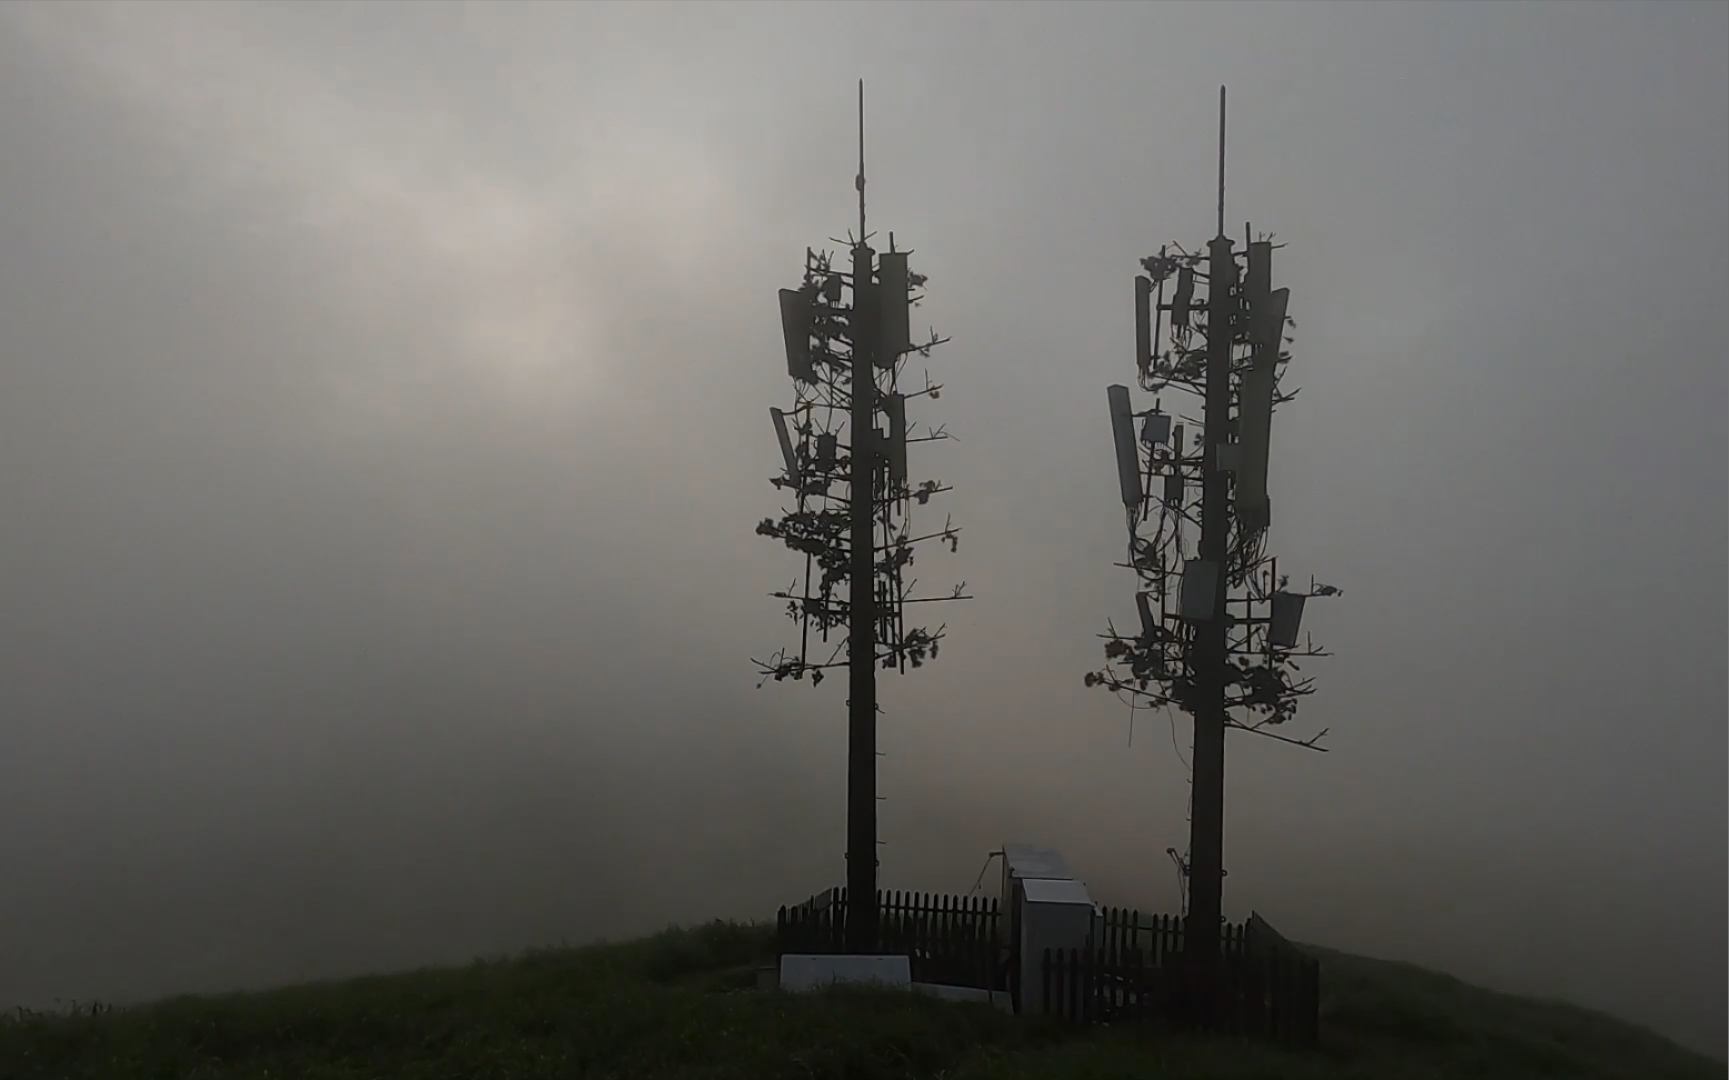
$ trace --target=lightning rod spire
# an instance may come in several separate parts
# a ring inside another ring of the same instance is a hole
[[[859,163],[855,186],[858,193],[859,213],[859,236],[858,241],[861,245],[865,240],[865,150],[864,127],[864,84],[862,78],[858,81],[858,153]]]
[[[1217,235],[1222,238],[1225,234],[1225,166],[1226,144],[1226,87],[1221,84],[1219,96],[1218,172]],[[862,80],[861,82],[861,220],[862,218]]]

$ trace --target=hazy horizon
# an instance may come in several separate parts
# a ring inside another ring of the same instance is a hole
[[[774,293],[854,220],[855,80],[867,82],[871,217],[930,279],[918,318],[953,338],[930,362],[945,391],[918,411],[957,440],[914,448],[913,473],[954,485],[921,520],[954,514],[961,548],[920,557],[928,581],[969,583],[935,663],[882,684],[883,885],[961,893],[1005,840],[1059,847],[1104,902],[1176,910],[1168,847],[1184,845],[1186,735],[1084,686],[1106,621],[1134,618],[1103,388],[1132,379],[1132,277],[1142,256],[1213,232],[1215,94],[1230,86],[1229,217],[1286,241],[1274,273],[1292,292],[1294,401],[1275,419],[1271,548],[1287,572],[1344,588],[1306,620],[1329,649],[1294,733],[1330,729],[1327,755],[1236,737],[1228,745],[1226,913],[1262,912],[1291,938],[1436,967],[1483,985],[1597,1006],[1724,1057],[1729,992],[1729,4],[1228,3],[1135,5],[11,3],[0,15],[0,1003],[138,999],[420,966],[715,918],[764,918],[843,874],[845,679],[757,688],[751,660],[793,640],[777,601],[800,561],[753,528],[779,508],[769,407],[790,403]]]

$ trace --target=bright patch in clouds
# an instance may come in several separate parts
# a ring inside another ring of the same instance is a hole
[[[730,193],[699,136],[615,115],[608,125],[567,113],[582,133],[546,132],[547,142],[574,150],[558,178],[529,181],[464,138],[457,124],[436,109],[341,97],[325,73],[269,46],[247,25],[248,9],[236,5],[22,4],[3,15],[40,47],[96,76],[113,96],[203,169],[207,183],[258,200],[260,216],[288,219],[338,266],[352,318],[438,328],[438,358],[419,355],[358,363],[344,370],[332,393],[375,426],[412,422],[414,386],[504,395],[515,408],[582,406],[603,394],[611,370],[628,362],[629,345],[612,335],[608,317],[638,292],[632,284],[693,275],[721,242]]]

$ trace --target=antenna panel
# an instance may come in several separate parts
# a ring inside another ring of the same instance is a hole
[[[1135,296],[1136,368],[1144,374],[1148,371],[1152,363],[1153,349],[1151,302],[1153,286],[1151,279],[1143,276],[1135,276]]]
[[[1143,591],[1136,594],[1136,603],[1142,629],[1142,641],[1150,641],[1155,638],[1159,624],[1151,608],[1150,595]]]
[[[788,477],[796,482],[799,478],[795,451],[791,440],[783,411],[777,408],[771,407],[770,411],[777,438],[783,457]]]
[[[891,489],[898,490],[906,484],[908,472],[907,467],[907,440],[905,410],[905,396],[900,393],[893,393],[886,396],[885,409],[888,419],[888,440],[887,453]]]
[[[1268,292],[1265,302],[1257,309],[1251,308],[1254,335],[1253,342],[1257,348],[1266,350],[1267,357],[1257,356],[1256,362],[1270,365],[1276,361],[1282,342],[1290,292],[1287,287]]]
[[[1195,284],[1195,273],[1191,266],[1183,266],[1178,271],[1176,288],[1171,306],[1173,329],[1187,331],[1190,327],[1190,316]]]
[[[1270,500],[1264,497],[1257,503],[1239,503],[1233,511],[1240,530],[1245,534],[1253,534],[1265,531],[1270,525]]]
[[[877,344],[877,366],[890,366],[911,348],[910,333],[910,282],[907,253],[890,251],[880,254],[878,268],[879,338]]]
[[[1252,311],[1263,303],[1271,290],[1271,265],[1272,245],[1270,241],[1254,241],[1248,245],[1248,264],[1244,290],[1245,296]]]
[[[1237,515],[1242,524],[1251,529],[1264,527],[1267,514],[1267,482],[1270,440],[1270,425],[1274,394],[1274,370],[1271,364],[1257,364],[1244,374],[1239,396],[1240,452],[1236,483]]]
[[[788,374],[797,381],[808,383],[816,381],[811,359],[810,336],[814,321],[814,294],[804,289],[780,289],[779,298]]]
[[[1274,593],[1271,599],[1271,613],[1268,632],[1268,641],[1274,648],[1294,648],[1297,644],[1306,597],[1301,594],[1280,591]]]
[[[1210,264],[1209,291],[1222,288],[1228,292],[1237,288],[1238,282],[1238,269],[1236,261],[1232,256],[1233,244],[1229,237],[1221,235],[1208,242],[1210,252],[1215,258],[1216,265]]]
[[[1113,384],[1107,388],[1119,477],[1121,497],[1125,508],[1136,509],[1142,502],[1139,455],[1137,450],[1129,391],[1125,385]]]
[[[1185,562],[1181,584],[1179,602],[1179,615],[1185,622],[1200,623],[1215,621],[1218,610],[1219,563],[1194,558]]]
[[[1164,483],[1163,500],[1171,509],[1176,510],[1181,508],[1185,499],[1186,487],[1184,479],[1180,473],[1173,472],[1165,476]]]

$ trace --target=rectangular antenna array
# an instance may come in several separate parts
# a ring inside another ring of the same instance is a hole
[[[1139,453],[1137,449],[1129,391],[1125,385],[1113,384],[1107,388],[1122,502],[1126,508],[1137,509],[1142,501]]]
[[[780,309],[788,375],[798,382],[810,383],[816,379],[812,365],[810,341],[814,318],[814,289],[779,289]]]
[[[878,366],[892,366],[911,348],[910,331],[910,282],[907,252],[888,251],[879,255],[878,278],[881,309],[879,325],[880,335],[877,360]]]

